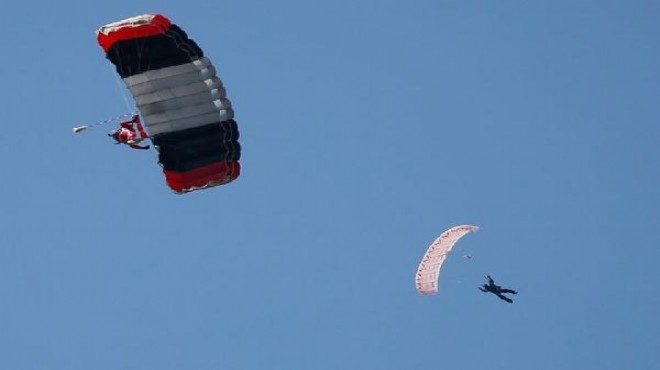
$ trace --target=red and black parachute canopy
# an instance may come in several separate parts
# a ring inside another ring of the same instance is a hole
[[[228,183],[239,177],[241,148],[238,141],[239,133],[233,110],[223,85],[211,61],[205,57],[202,49],[181,29],[161,14],[147,14],[126,19],[103,26],[97,32],[98,42],[131,92],[142,117],[143,123],[159,153],[159,162],[163,168],[167,183],[175,192],[182,193]]]

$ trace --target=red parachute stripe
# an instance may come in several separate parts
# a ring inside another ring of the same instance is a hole
[[[217,162],[210,165],[184,172],[164,171],[168,186],[177,193],[182,193],[194,190],[200,188],[216,186],[228,183],[239,177],[240,173],[240,165],[238,161],[233,161],[229,162]]]
[[[102,31],[98,32],[97,37],[98,43],[104,50],[107,53],[114,43],[118,41],[164,34],[171,25],[171,21],[163,15],[157,14],[152,15],[146,15],[141,17],[153,17],[148,23],[144,24],[135,25],[128,23],[123,25],[119,25],[113,30],[107,33]]]

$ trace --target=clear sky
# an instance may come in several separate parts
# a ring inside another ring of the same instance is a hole
[[[388,0],[174,1],[12,1],[0,13],[3,38],[0,100],[2,180],[0,199],[0,370],[329,369],[651,369],[659,363],[660,261],[660,1],[494,1]],[[107,126],[74,135],[70,128],[128,112],[117,77],[95,40],[94,31],[103,24],[154,11],[166,15],[188,32],[216,65],[235,108],[243,149],[242,176],[231,185],[179,196],[167,189],[154,151],[136,151],[110,143]],[[420,296],[414,289],[414,273],[427,245],[445,229],[466,222],[482,229],[463,238],[443,267],[438,296]],[[486,273],[520,292],[512,306],[476,289]]]

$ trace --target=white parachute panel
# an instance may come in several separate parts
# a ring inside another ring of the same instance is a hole
[[[417,291],[421,294],[427,295],[436,294],[438,291],[438,282],[440,269],[447,256],[451,251],[456,242],[469,232],[477,231],[479,228],[473,225],[461,225],[452,228],[442,233],[429,247],[423,257],[418,268],[415,280]]]

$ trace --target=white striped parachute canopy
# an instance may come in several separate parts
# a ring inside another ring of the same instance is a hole
[[[161,14],[145,14],[105,25],[97,31],[97,41],[130,91],[151,139],[159,153],[159,162],[162,167],[168,186],[178,194],[225,184],[236,179],[240,174],[240,151],[238,125],[234,119],[234,112],[223,85],[211,60],[205,56],[203,51],[182,29]]]
[[[438,293],[438,284],[440,269],[443,263],[457,241],[470,232],[477,231],[479,227],[471,225],[459,225],[451,228],[440,235],[429,247],[424,255],[418,268],[415,280],[417,291],[421,294],[429,295]]]

